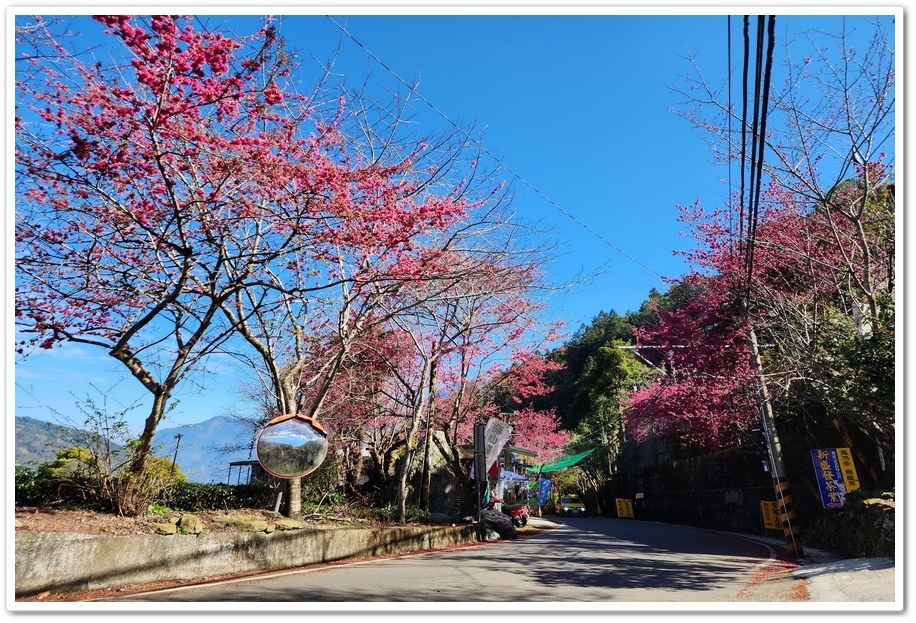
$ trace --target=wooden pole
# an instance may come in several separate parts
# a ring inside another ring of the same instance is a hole
[[[799,535],[799,527],[795,517],[795,512],[780,442],[777,432],[768,389],[763,374],[756,334],[753,328],[748,324],[747,340],[750,351],[751,366],[757,378],[757,396],[760,419],[768,454],[774,485],[779,516],[781,520],[786,541],[786,545],[789,555],[797,557],[804,553]]]

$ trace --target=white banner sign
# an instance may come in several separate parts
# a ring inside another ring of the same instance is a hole
[[[486,463],[488,470],[497,460],[500,453],[511,435],[512,429],[508,424],[494,418],[490,418],[486,423],[484,435],[485,441],[485,451]]]

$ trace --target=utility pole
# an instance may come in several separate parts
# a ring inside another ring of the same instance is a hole
[[[776,497],[778,512],[781,521],[789,555],[796,557],[803,555],[802,543],[798,535],[799,527],[795,519],[795,512],[781,446],[777,432],[770,397],[763,373],[756,333],[748,322],[747,343],[749,348],[751,368],[756,377],[758,410],[764,439],[766,446]],[[747,302],[743,301],[743,310],[747,319]]]
[[[755,377],[759,415],[770,464],[778,508],[778,514],[782,522],[788,553],[793,556],[800,556],[802,552],[790,489],[770,398],[762,367],[756,333],[750,318],[751,286],[754,274],[754,252],[759,210],[759,201],[763,169],[766,130],[773,52],[775,40],[775,16],[757,16],[756,72],[757,80],[753,100],[753,121],[749,123],[747,118],[748,80],[748,69],[750,65],[749,32],[749,15],[744,17],[744,97],[745,105],[742,112],[741,185],[741,224],[745,229],[744,248],[746,279],[740,301],[742,317],[746,325],[746,340],[752,372]],[[744,169],[750,156],[750,199],[745,208]],[[744,150],[748,128],[750,128],[750,155]],[[765,21],[768,41],[765,57],[763,47]]]
[[[177,433],[175,436],[176,441],[176,445],[172,463],[170,471],[170,476],[173,475],[175,470],[179,446],[182,435]]]
[[[483,541],[486,539],[486,531],[483,525],[482,516],[483,483],[487,482],[486,448],[485,439],[485,424],[481,423],[477,423],[474,427],[474,474],[476,498],[477,522],[478,540]]]

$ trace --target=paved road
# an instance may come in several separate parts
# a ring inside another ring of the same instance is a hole
[[[483,544],[464,548],[360,563],[285,572],[241,580],[128,596],[116,601],[185,603],[192,602],[307,602],[585,602],[615,605],[651,602],[740,602],[742,592],[766,569],[774,565],[773,550],[765,544],[733,535],[664,524],[601,517],[560,519],[563,525],[514,540]]]

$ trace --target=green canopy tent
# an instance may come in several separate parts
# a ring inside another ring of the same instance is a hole
[[[583,452],[577,454],[564,457],[552,463],[537,466],[529,467],[528,471],[532,473],[544,473],[560,471],[576,464],[594,452],[596,448],[592,448]]]

